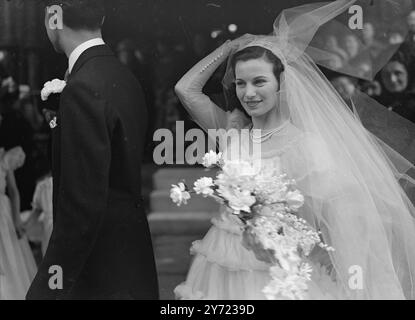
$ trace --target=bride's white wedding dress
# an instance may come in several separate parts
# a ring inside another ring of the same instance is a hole
[[[257,259],[252,251],[247,250],[242,244],[242,222],[234,215],[223,207],[219,216],[212,219],[213,225],[203,239],[194,242],[191,249],[194,259],[185,282],[176,287],[175,292],[177,298],[184,299],[205,299],[220,300],[267,299],[262,291],[271,279],[269,273],[270,265]],[[306,159],[301,159],[300,149],[308,148],[312,144],[319,149],[318,140],[311,135],[300,131],[290,123],[282,125],[281,130],[262,145],[262,163],[266,166],[270,165],[280,168],[281,173],[286,173],[290,178],[295,179],[300,190],[303,182],[307,179],[306,166]],[[322,249],[314,251],[310,257],[313,268],[312,280],[309,284],[308,299],[337,299],[344,298],[341,288],[335,283],[329,273],[332,268],[329,257]],[[321,175],[325,175],[324,159],[315,159],[315,168]],[[248,155],[249,146],[242,146],[241,155]],[[299,215],[308,216],[300,211]],[[239,141],[232,139],[234,143]],[[304,210],[308,210],[305,205]],[[226,149],[224,154],[226,158]]]

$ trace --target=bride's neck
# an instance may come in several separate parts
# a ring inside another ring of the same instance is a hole
[[[276,128],[282,125],[286,120],[287,119],[283,119],[283,118],[278,110],[278,108],[274,108],[267,113],[263,115],[256,117],[252,117],[252,121],[253,129],[259,129],[265,131],[271,130]]]

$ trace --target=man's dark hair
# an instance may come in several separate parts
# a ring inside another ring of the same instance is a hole
[[[63,24],[68,27],[75,30],[79,30],[83,29],[90,30],[96,30],[102,27],[102,21],[105,15],[105,8],[103,0],[43,0],[45,6],[59,5],[62,9],[63,15]]]

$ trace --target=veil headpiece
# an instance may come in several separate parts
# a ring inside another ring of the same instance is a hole
[[[283,50],[280,49],[280,43],[277,37],[273,36],[255,36],[255,38],[251,40],[253,41],[248,42],[245,46],[240,48],[238,51],[240,51],[248,47],[253,47],[257,46],[262,47],[269,50],[270,51],[281,60],[282,63],[285,67],[287,64],[287,60]]]
[[[305,136],[303,146],[296,156],[297,172],[302,172],[297,182],[308,199],[307,209],[300,213],[320,229],[325,239],[336,251],[330,255],[334,273],[345,294],[350,298],[371,299],[415,299],[415,209],[410,197],[414,195],[415,181],[410,175],[414,172],[415,150],[415,129],[412,123],[400,117],[361,92],[353,98],[354,110],[350,109],[320,70],[315,63],[330,67],[326,62],[328,54],[315,38],[320,36],[321,27],[349,9],[353,5],[360,3],[366,8],[366,1],[339,0],[334,2],[311,4],[284,10],[275,21],[273,35],[242,37],[238,51],[248,47],[259,46],[267,49],[276,55],[286,67],[280,78],[281,90],[279,108]],[[407,11],[407,1],[386,0],[377,2],[369,10],[391,9],[380,2],[389,3],[395,10],[387,10],[397,16]],[[393,53],[392,49],[386,48],[383,54],[371,58],[372,74],[365,76],[371,78]],[[225,91],[233,90],[234,74],[231,54],[223,81]],[[350,280],[356,267],[362,272],[362,286],[358,288],[350,287]],[[353,68],[346,68],[344,73],[353,74]]]

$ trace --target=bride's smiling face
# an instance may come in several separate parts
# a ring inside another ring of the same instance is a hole
[[[273,64],[262,58],[261,58],[244,61],[238,61],[235,66],[235,78],[236,94],[241,104],[247,113],[252,117],[259,117],[267,114],[275,108],[278,104],[278,99],[279,83],[273,71]]]

